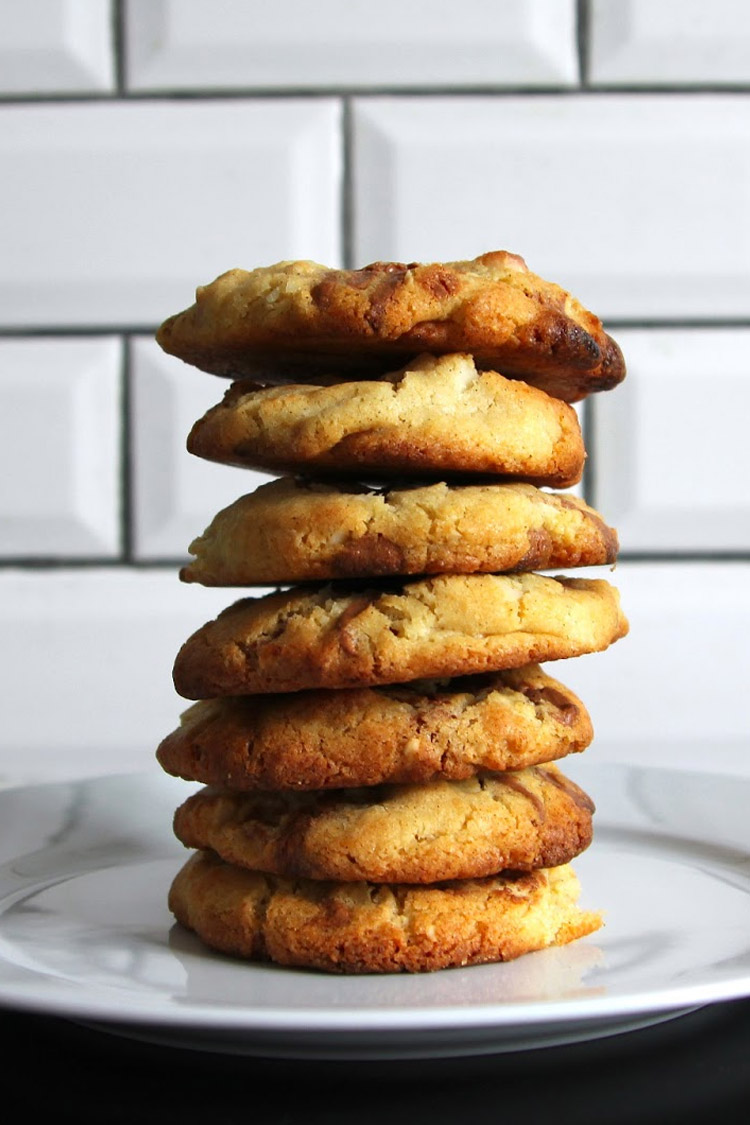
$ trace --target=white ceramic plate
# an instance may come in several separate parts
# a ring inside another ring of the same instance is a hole
[[[136,1038],[219,1051],[294,1058],[384,1058],[458,1056],[569,1043],[658,1022],[703,1005],[750,994],[750,780],[723,775],[611,766],[567,760],[565,772],[583,785],[597,803],[594,844],[574,864],[583,885],[582,905],[605,911],[606,928],[567,947],[530,954],[514,962],[415,975],[344,977],[243,963],[211,953],[174,923],[166,907],[167,885],[187,854],[171,833],[172,811],[196,787],[159,772],[0,791],[0,1005],[61,1016]]]

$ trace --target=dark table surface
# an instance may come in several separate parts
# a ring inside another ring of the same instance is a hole
[[[512,1120],[526,1124],[554,1120],[613,1125],[637,1123],[750,1122],[750,1000],[715,1004],[650,1027],[584,1043],[463,1058],[346,1062],[262,1058],[150,1044],[57,1018],[0,1009],[4,1121],[31,1120],[35,1110],[43,1120],[143,1124],[172,1122],[229,1125],[261,1122],[273,1125],[330,1125],[382,1123],[496,1125]]]

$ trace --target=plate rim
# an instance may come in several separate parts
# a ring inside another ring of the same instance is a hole
[[[501,1035],[515,1026],[527,1032],[561,1026],[578,1029],[587,1024],[592,1028],[635,1017],[682,1011],[750,995],[750,972],[741,982],[735,977],[612,996],[559,997],[552,1000],[508,1001],[459,1007],[453,1004],[364,1010],[365,1020],[355,1009],[279,1007],[275,1009],[217,1004],[182,1007],[163,993],[138,993],[135,1001],[111,985],[95,986],[83,997],[75,982],[31,969],[26,970],[38,988],[26,981],[8,982],[3,979],[3,965],[11,964],[0,946],[0,1007],[79,1020],[234,1034],[309,1037],[348,1034],[363,1037],[420,1033],[428,1037],[447,1033]],[[116,787],[119,783],[163,789],[165,779],[157,772],[140,770],[69,780],[0,788],[0,802],[37,800],[42,790],[60,792],[79,785]],[[750,789],[750,779],[744,774],[601,762],[581,763],[581,773],[619,773],[623,776],[656,774],[690,778],[697,786],[709,778]],[[0,941],[2,937],[2,919],[10,900],[62,881],[26,876],[13,893],[0,893]],[[311,971],[264,964],[256,968],[305,976]],[[189,783],[167,776],[167,787],[184,793]],[[180,859],[178,849],[173,855],[140,856],[138,861]],[[493,965],[478,965],[463,969],[449,969],[442,972],[492,970]],[[116,1010],[112,1007],[115,994],[124,1001]],[[243,972],[257,967],[243,962]],[[525,956],[544,956],[545,949]],[[120,862],[102,866],[124,866]],[[23,851],[15,860],[30,854]]]

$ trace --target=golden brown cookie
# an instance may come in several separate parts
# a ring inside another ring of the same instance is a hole
[[[156,337],[163,350],[207,371],[230,377],[250,376],[264,382],[316,380],[321,375],[356,379],[384,373],[423,352],[438,355],[461,351],[473,353],[479,366],[536,384],[558,398],[576,401],[594,391],[611,389],[625,377],[625,366],[619,347],[603,328],[600,320],[562,288],[535,275],[520,256],[497,250],[468,261],[426,264],[377,262],[358,270],[331,269],[312,261],[286,261],[249,271],[234,268],[196,291],[196,304],[163,322]]]
[[[535,574],[479,575],[441,575],[391,588],[353,590],[329,585],[319,588],[298,587],[260,597],[240,599],[194,633],[179,650],[172,670],[176,692],[188,699],[206,699],[218,696],[366,686],[456,676],[512,668],[601,650],[627,633],[628,623],[621,610],[618,590],[602,579],[554,578]]]
[[[212,850],[233,865],[291,878],[427,884],[452,879],[485,877],[507,869],[529,870],[566,864],[591,844],[593,802],[578,786],[565,778],[553,764],[491,774],[485,771],[463,781],[438,780],[414,785],[385,785],[324,792],[259,791],[245,792],[209,786],[185,799],[174,815],[174,833],[186,847]]]
[[[571,406],[525,383],[511,380],[490,371],[478,372],[470,355],[456,354],[441,357],[421,356],[409,366],[382,379],[325,386],[289,385],[260,389],[244,382],[233,383],[222,400],[193,425],[186,444],[192,454],[213,461],[272,472],[379,480],[404,475],[426,479],[488,475],[525,480],[533,484],[566,487],[579,481],[586,455],[577,414]]]
[[[265,483],[218,513],[204,533],[189,545],[194,558],[180,572],[181,580],[209,586],[279,585],[311,581],[391,575],[525,571],[609,564],[617,559],[618,536],[591,507],[573,495],[547,492],[523,483],[452,486],[443,482],[425,486],[379,489],[331,484],[285,477]]]
[[[468,778],[480,770],[507,770],[548,762],[586,749],[593,736],[591,722],[583,703],[567,688],[536,666],[455,680],[380,687],[221,698],[197,702],[183,714],[180,726],[160,742],[156,757],[167,774],[233,789],[323,789]]]
[[[195,932],[208,947],[242,958],[339,973],[421,972],[481,963],[511,960],[531,951],[567,943],[595,932],[602,924],[602,915],[579,908],[580,884],[570,865],[432,886],[411,886],[291,881],[247,871],[224,863],[212,853],[196,852],[174,877],[169,894],[169,907],[180,924]]]

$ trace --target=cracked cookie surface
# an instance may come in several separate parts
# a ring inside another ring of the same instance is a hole
[[[209,586],[271,585],[332,579],[422,574],[525,571],[614,564],[618,548],[617,534],[596,512],[575,495],[547,492],[527,484],[511,484],[396,486],[386,489],[358,488],[286,477],[265,483],[219,512],[204,532],[189,545],[194,559],[180,570],[181,580]]]
[[[508,869],[525,870],[562,865],[581,853],[591,843],[593,801],[552,764],[499,773],[481,772],[463,781],[440,780],[410,785],[384,785],[324,792],[257,791],[245,793],[209,786],[185,799],[174,815],[174,833],[186,847],[213,850],[227,862],[253,870],[295,878],[428,884],[446,880],[482,877]]]
[[[425,479],[488,476],[564,488],[579,482],[586,454],[577,414],[571,406],[523,382],[510,380],[492,371],[479,372],[471,355],[452,354],[440,357],[420,356],[405,368],[370,382],[346,382],[328,386],[290,385],[262,388],[243,382],[233,383],[219,402],[194,423],[187,440],[188,452],[208,460],[275,473],[382,480],[405,475]]]
[[[377,262],[358,270],[332,269],[312,261],[285,261],[253,270],[231,269],[196,291],[195,304],[165,320],[155,337],[163,350],[203,370],[228,377],[251,377],[264,382],[313,381],[323,375],[333,378],[368,378],[406,363],[422,352],[438,355],[461,351],[473,353],[479,366],[538,385],[556,397],[576,402],[590,393],[615,387],[625,376],[625,365],[618,344],[604,331],[601,320],[564,289],[530,271],[521,256],[505,251],[491,251],[471,260],[440,263]]]
[[[536,666],[455,680],[376,688],[344,689],[201,700],[184,713],[179,727],[160,742],[156,756],[164,771],[181,778],[236,789],[326,789],[396,782],[424,782],[440,777],[453,780],[468,778],[480,770],[507,770],[551,761],[586,749],[594,735],[587,709],[574,693]]]
[[[598,930],[604,922],[600,913],[579,908],[579,880],[570,866],[427,886],[291,881],[244,870],[222,862],[214,853],[196,852],[181,868],[170,886],[169,906],[178,921],[213,949],[241,958],[338,973],[378,973],[421,972],[481,963],[512,960],[528,952],[577,940]]]
[[[554,578],[535,574],[497,575],[442,575],[391,587],[352,589],[328,585],[318,588],[295,587],[281,592],[240,599],[194,633],[180,648],[173,666],[173,680],[177,693],[195,701],[219,696],[365,686],[458,676],[506,669],[603,650],[629,631],[616,588],[603,579]]]

